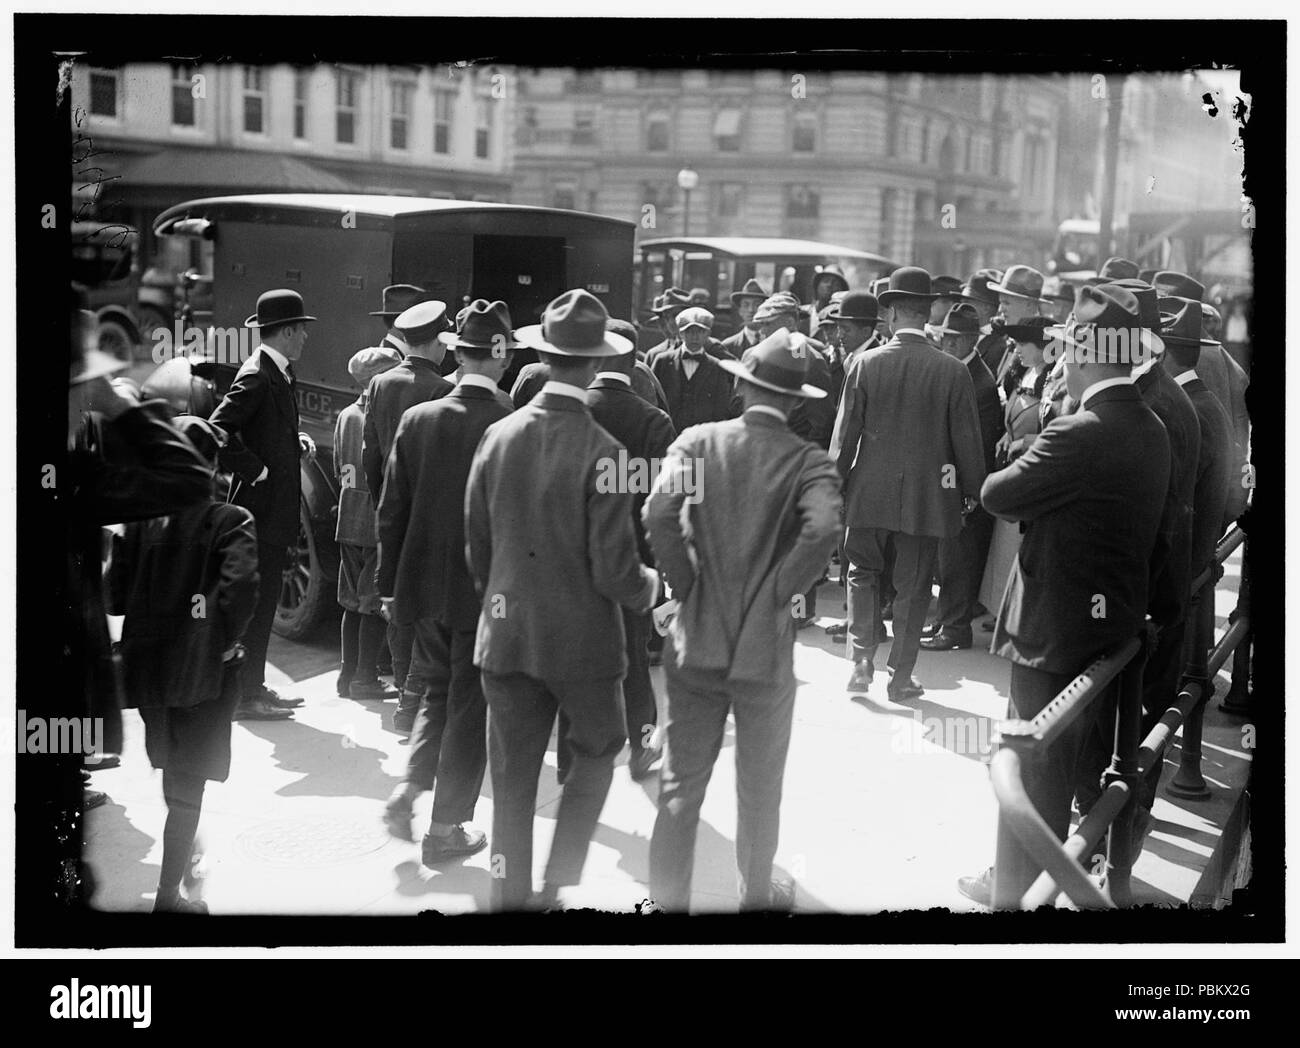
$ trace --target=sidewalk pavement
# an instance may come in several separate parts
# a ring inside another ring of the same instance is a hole
[[[785,781],[776,875],[796,879],[796,911],[858,913],[917,908],[980,909],[956,892],[955,880],[992,863],[997,810],[986,769],[994,722],[1006,713],[1010,665],[982,650],[992,634],[977,629],[975,649],[948,653],[922,652],[915,674],[927,690],[920,700],[902,705],[887,701],[883,672],[866,697],[850,698],[843,689],[851,666],[821,627],[842,614],[839,586],[824,583],[818,597],[819,624],[799,632],[794,664],[800,683]],[[336,697],[333,640],[314,651],[276,639],[271,649],[274,666],[294,669],[295,684],[280,669],[268,672],[271,686],[290,685],[307,700],[290,722],[235,722],[231,778],[208,786],[200,832],[202,895],[214,914],[411,914],[432,909],[449,914],[487,910],[490,889],[490,849],[432,870],[421,867],[419,844],[390,839],[380,820],[382,805],[404,770],[408,744],[390,728],[395,703],[363,703]],[[1133,872],[1138,902],[1173,904],[1189,900],[1245,780],[1250,760],[1246,725],[1218,711],[1218,699],[1206,709],[1203,771],[1214,796],[1195,803],[1160,793],[1147,846]],[[86,848],[99,885],[95,906],[110,911],[147,911],[156,886],[164,816],[160,773],[148,768],[139,715],[128,710],[121,767],[94,774],[94,787],[108,792],[111,801],[87,814]],[[657,776],[637,784],[628,775],[623,754],[594,838],[581,885],[563,892],[565,906],[629,912],[647,897],[648,841],[656,813]],[[698,912],[737,910],[733,736],[730,724],[700,821],[692,906]],[[535,879],[541,879],[559,800],[553,738],[539,782],[535,828]],[[1220,633],[1235,602],[1241,560],[1236,555],[1227,565],[1216,601]],[[493,801],[488,777],[472,823],[490,832]],[[417,837],[429,819],[430,794],[416,805]],[[1176,743],[1166,759],[1165,784],[1172,778],[1180,756]],[[662,670],[654,670],[655,687],[663,702]],[[1218,698],[1227,690],[1227,672],[1219,677]]]

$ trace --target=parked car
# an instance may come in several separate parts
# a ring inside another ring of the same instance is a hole
[[[328,194],[265,194],[201,199],[180,204],[159,215],[153,228],[159,237],[189,237],[212,244],[211,281],[196,276],[189,290],[210,297],[207,309],[193,309],[193,319],[219,333],[239,331],[263,290],[286,286],[300,291],[311,313],[318,317],[302,360],[296,363],[298,405],[303,427],[317,443],[317,461],[303,467],[298,556],[285,575],[275,630],[292,640],[306,636],[334,604],[338,555],[334,537],[338,501],[332,466],[333,429],[338,412],[357,397],[346,363],[358,349],[379,343],[383,324],[368,313],[379,308],[382,288],[395,283],[416,284],[446,303],[451,313],[476,297],[505,300],[517,327],[537,322],[546,304],[568,288],[583,287],[601,299],[613,317],[632,318],[633,223],[588,214],[547,208],[412,197]],[[218,396],[228,388],[239,362],[220,361],[215,369]],[[521,350],[501,383],[505,389],[531,353]]]

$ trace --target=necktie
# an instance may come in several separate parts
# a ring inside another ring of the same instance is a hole
[[[286,365],[285,373],[291,390],[295,387],[296,377],[291,363]]]

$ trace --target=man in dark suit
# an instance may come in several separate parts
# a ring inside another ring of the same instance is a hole
[[[1126,340],[1105,338],[1108,331],[1124,336],[1139,325],[1137,300],[1127,289],[1108,286],[1081,289],[1076,310],[1079,326],[1068,337],[1065,368],[1071,396],[1081,404],[1076,413],[1056,419],[1012,465],[989,476],[980,497],[988,512],[1026,525],[1021,546],[1006,587],[993,642],[993,652],[1012,661],[1010,717],[1031,720],[1094,659],[1135,636],[1143,624],[1148,603],[1148,566],[1156,543],[1170,471],[1170,444],[1163,425],[1134,389]],[[1023,767],[1025,789],[1039,814],[1062,842],[1068,833],[1077,755],[1089,725],[1076,719],[1034,762]],[[992,872],[979,876],[959,879],[959,890],[976,901],[989,904]]]
[[[883,343],[875,330],[879,320],[879,307],[875,296],[865,291],[849,291],[832,307],[826,318],[836,323],[838,333],[839,353],[834,354],[830,362],[830,374],[836,409],[843,390],[845,376],[853,359],[865,351]]]
[[[685,309],[690,308],[693,304],[689,294],[681,288],[671,287],[653,299],[651,311],[655,316],[665,339],[647,350],[643,358],[648,365],[652,365],[655,358],[662,354],[676,349],[682,343],[677,324],[677,317]]]
[[[510,397],[516,409],[529,403],[549,378],[549,367],[543,362],[531,362],[521,369],[510,391]],[[645,362],[639,359],[632,362],[631,380],[633,391],[645,402],[667,413],[667,401],[661,385]],[[607,323],[607,330],[630,340],[635,344],[637,335],[635,326],[628,322],[612,318]]]
[[[792,407],[789,420],[791,431],[825,450],[829,445],[835,417],[835,402],[830,396],[819,398],[799,398]],[[755,320],[762,338],[767,339],[781,329],[798,335],[800,312],[797,300],[791,295],[783,293],[769,297],[756,311]],[[829,361],[829,352],[824,343],[805,335],[793,341],[796,353],[808,355],[808,383],[829,393],[834,390]],[[738,394],[742,384],[736,383],[737,398],[733,403],[733,415],[739,415],[742,409]]]
[[[371,311],[369,315],[379,318],[385,325],[385,334],[380,344],[381,348],[389,348],[397,352],[400,358],[404,358],[407,351],[407,341],[395,324],[396,319],[404,312],[412,306],[432,299],[430,293],[419,287],[408,284],[399,284],[385,287],[382,292],[381,310]]]
[[[230,438],[221,456],[222,467],[234,473],[232,502],[252,512],[257,528],[259,589],[257,605],[243,638],[247,656],[243,671],[243,697],[234,715],[238,719],[284,719],[292,708],[302,704],[301,698],[281,696],[265,685],[265,660],[283,575],[298,537],[301,491],[300,462],[315,458],[315,444],[300,430],[292,364],[301,357],[307,338],[307,323],[316,319],[306,314],[300,294],[284,289],[264,292],[258,299],[257,312],[244,323],[259,332],[260,344],[242,366],[210,421]]]
[[[405,411],[414,405],[439,399],[455,388],[439,373],[446,347],[437,338],[448,329],[445,304],[438,301],[426,301],[413,306],[397,317],[394,326],[407,341],[407,356],[400,365],[372,379],[367,391],[368,407],[365,420],[362,458],[370,493],[377,507],[382,494],[385,467],[398,426]],[[404,733],[411,730],[419,706],[404,689],[414,637],[409,625],[389,623],[388,640],[394,671],[394,685],[403,693],[393,720],[394,730]]]
[[[883,628],[878,586],[888,543],[893,542],[894,636],[889,657],[889,697],[895,701],[919,697],[924,689],[912,676],[928,605],[939,540],[959,534],[963,513],[973,509],[985,469],[974,390],[968,370],[959,361],[935,348],[924,335],[931,299],[929,274],[921,268],[901,267],[877,300],[889,312],[893,336],[886,345],[864,352],[852,362],[847,376],[830,449],[846,488],[844,553],[849,562],[849,654],[855,666],[847,690],[865,693],[874,675],[874,655]]]
[[[718,360],[708,352],[709,328],[713,317],[704,310],[693,308],[682,311],[681,344],[674,349],[647,357],[651,370],[663,389],[668,405],[668,412],[678,433],[692,425],[734,417],[731,378],[719,365]]]
[[[962,300],[975,308],[980,320],[980,337],[975,346],[991,372],[996,374],[996,369],[1006,349],[1006,338],[1002,331],[1003,321],[997,316],[999,308],[999,295],[991,286],[1002,280],[1002,271],[998,269],[980,269],[970,276],[961,291]]]
[[[761,303],[769,297],[757,280],[750,278],[739,292],[732,292],[729,296],[738,325],[736,332],[720,342],[724,349],[735,359],[742,359],[745,351],[757,344],[761,337],[753,320],[754,314]]]
[[[551,377],[535,401],[488,428],[473,459],[466,497],[467,561],[482,604],[474,654],[490,711],[489,736],[494,809],[492,835],[493,907],[499,910],[526,907],[531,895],[533,825],[539,774],[557,712],[564,712],[570,765],[563,789],[539,907],[555,906],[561,887],[577,884],[626,734],[620,687],[627,665],[620,605],[642,613],[654,606],[659,589],[658,575],[639,560],[627,486],[602,480],[626,449],[592,419],[585,392],[605,356],[632,353],[629,341],[606,331],[607,312],[598,299],[581,289],[563,293],[547,307],[542,325],[519,330],[517,340],[536,349],[549,364]]]
[[[628,462],[644,469],[645,484],[634,486],[631,508],[639,555],[644,564],[653,567],[655,562],[645,536],[640,514],[651,484],[676,434],[669,415],[648,404],[634,393],[631,383],[634,354],[607,357],[588,390],[588,404],[595,421],[627,449]],[[628,772],[634,780],[644,779],[662,751],[651,739],[658,722],[656,701],[651,681],[648,648],[652,626],[650,613],[621,608],[625,632],[628,668],[623,687],[630,755]]]
[[[417,705],[406,776],[387,803],[384,820],[396,837],[410,841],[413,802],[422,792],[436,788],[429,832],[422,841],[422,859],[425,866],[479,851],[486,843],[486,835],[465,825],[472,818],[486,767],[486,708],[479,673],[473,662],[474,637],[481,605],[465,563],[464,494],[474,453],[486,428],[511,413],[510,402],[497,386],[515,343],[505,302],[474,301],[459,333],[444,333],[440,341],[456,352],[461,380],[448,396],[409,408],[401,419],[388,462],[378,513],[378,590],[392,621],[413,631],[411,658],[405,682],[406,705]]]
[[[938,553],[938,577],[940,586],[935,631],[920,641],[920,646],[929,651],[944,651],[971,648],[972,643],[972,621],[977,606],[980,587],[993,531],[993,519],[982,507],[978,506],[965,515],[959,535],[942,541]],[[977,313],[970,304],[958,303],[951,307],[940,332],[943,351],[960,360],[970,374],[974,388],[985,472],[993,472],[998,440],[1004,431],[1002,407],[994,377],[976,349],[980,326]]]
[[[825,391],[806,382],[809,355],[795,352],[803,337],[781,329],[750,351],[748,364],[723,363],[741,381],[745,410],[740,418],[698,427],[677,438],[643,512],[648,536],[678,604],[663,657],[668,690],[665,755],[650,855],[650,894],[659,907],[675,911],[689,910],[696,832],[707,785],[722,744],[728,715],[734,716],[738,800],[737,857],[742,910],[788,909],[794,902],[790,886],[772,884],[772,866],[778,840],[780,802],[796,689],[793,667],[796,603],[824,567],[839,529],[840,482],[827,454],[791,432],[787,419],[799,399],[826,397]]]

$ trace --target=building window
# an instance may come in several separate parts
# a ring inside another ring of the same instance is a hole
[[[669,150],[670,134],[669,114],[664,110],[656,110],[649,113],[646,118],[646,149],[650,152],[665,152]]]
[[[721,219],[733,219],[739,217],[742,207],[744,187],[743,183],[725,182],[716,184],[714,188],[715,196],[715,215]]]
[[[434,152],[440,154],[449,154],[450,148],[455,96],[454,92],[435,88],[434,95]]]
[[[890,188],[883,190],[881,194],[880,225],[880,254],[891,255],[893,251],[896,218],[898,205],[898,190]]]
[[[591,109],[577,109],[574,113],[574,125],[572,137],[572,144],[576,146],[590,146],[595,144],[595,111]]]
[[[415,90],[415,85],[408,81],[397,81],[390,84],[390,145],[393,150],[406,150],[410,147],[408,135],[411,100]]]
[[[787,217],[793,219],[816,219],[820,217],[820,194],[817,189],[806,184],[795,184],[788,187],[786,209]]]
[[[675,208],[677,187],[675,181],[660,183],[642,183],[642,202],[655,208],[657,212],[668,212]]]
[[[577,183],[572,180],[563,180],[555,183],[552,195],[552,206],[559,209],[576,210],[577,202]]]
[[[753,72],[749,70],[709,70],[709,85],[716,88],[753,89]]]
[[[715,146],[720,152],[738,152],[740,148],[740,136],[741,110],[733,108],[726,108],[717,111],[713,130]]]
[[[360,80],[360,74],[351,71],[339,70],[336,74],[336,141],[341,144],[354,144],[356,140],[356,126]]]
[[[886,147],[887,155],[891,157],[898,157],[900,150],[900,120],[897,111],[891,107],[887,114],[886,137]]]
[[[598,92],[600,88],[600,75],[598,70],[575,69],[571,83],[572,93],[587,94]]]
[[[115,70],[101,70],[91,69],[89,76],[90,98],[90,115],[115,118],[119,115],[117,109],[120,74]]]
[[[817,117],[815,113],[809,112],[800,112],[795,114],[793,129],[792,147],[794,152],[810,153],[816,151],[817,129]]]
[[[305,72],[296,72],[294,86],[294,138],[300,140],[307,138],[307,98],[309,78],[309,74]]]
[[[481,98],[476,100],[475,151],[476,158],[487,159],[490,153],[490,138],[493,114],[491,99]]]
[[[252,67],[246,67],[243,72],[243,129],[246,134],[266,134],[265,119],[265,75],[263,69]]]
[[[637,87],[642,88],[651,88],[675,91],[680,89],[681,83],[681,72],[676,70],[638,70],[637,75]]]
[[[172,65],[172,126],[179,127],[192,128],[196,126],[196,105],[193,90],[195,83],[192,65]]]

